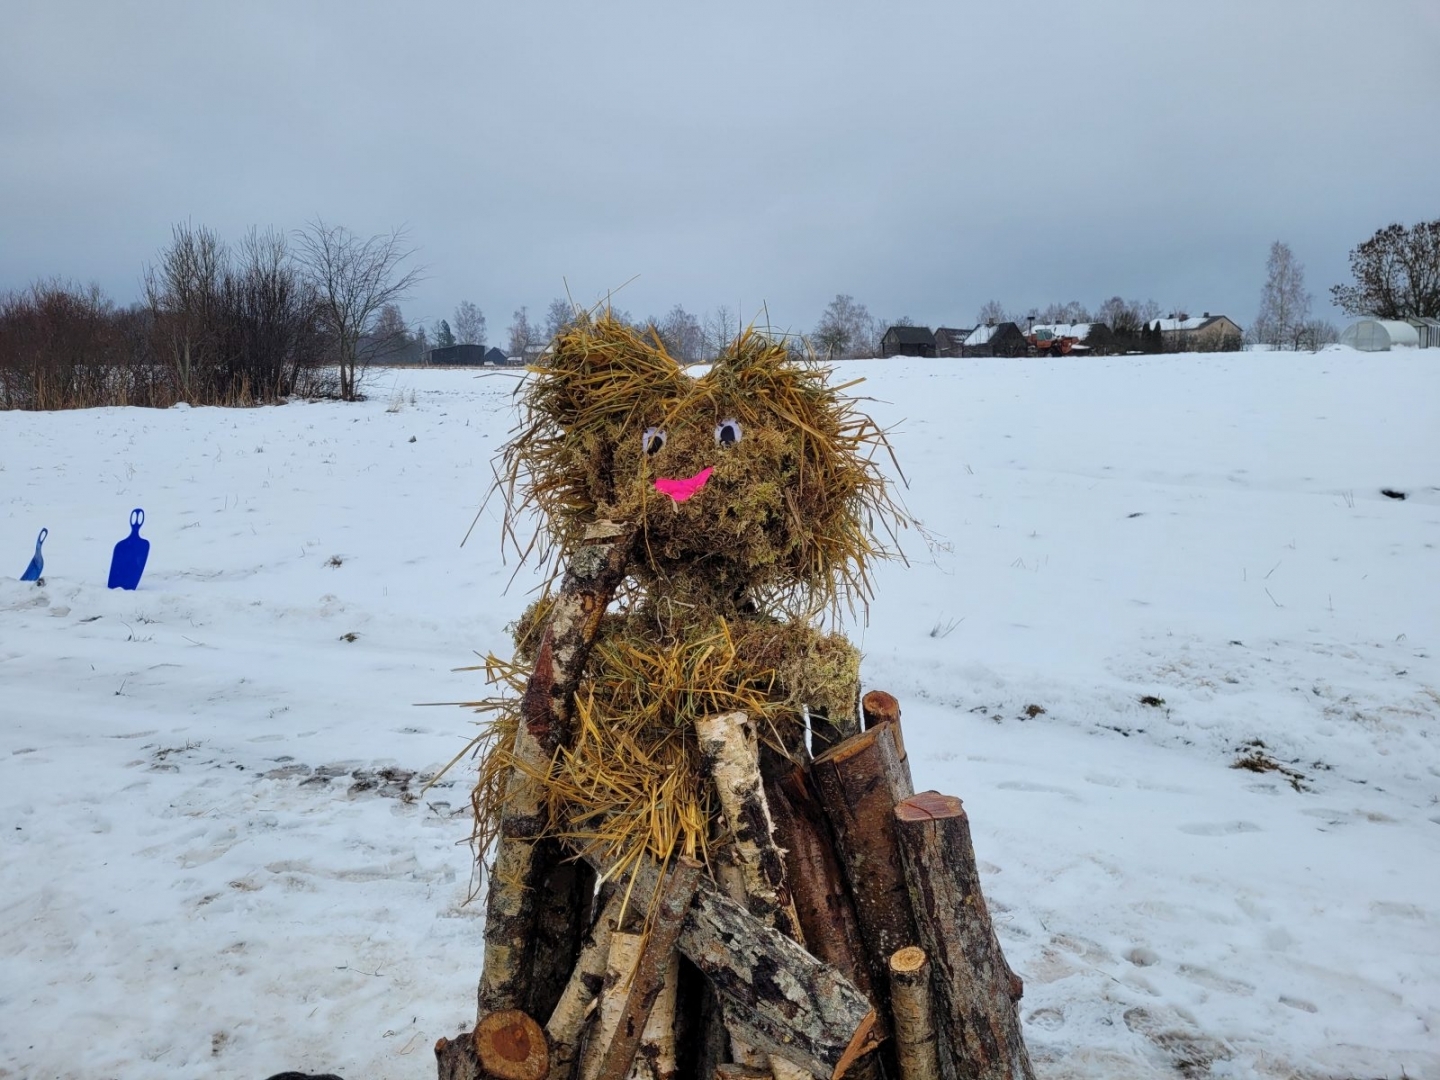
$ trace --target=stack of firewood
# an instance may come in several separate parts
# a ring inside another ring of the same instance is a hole
[[[602,612],[624,573],[631,535],[619,527],[603,527],[569,567],[549,617],[522,705],[487,904],[486,947],[475,1031],[436,1045],[440,1080],[616,1080],[682,1077],[879,1078],[918,1080],[1033,1077],[1017,1014],[1022,983],[1004,960],[982,896],[966,814],[957,797],[913,790],[896,700],[882,691],[866,694],[858,718],[812,722],[809,747],[783,755],[761,744],[746,713],[709,716],[696,730],[723,813],[707,867],[685,858],[591,867],[547,835],[541,776],[569,731],[573,696]]]

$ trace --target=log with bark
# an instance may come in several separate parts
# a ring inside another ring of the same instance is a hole
[[[713,881],[701,877],[675,945],[708,980],[724,1004],[727,1020],[733,1016],[751,1047],[807,1068],[814,1077],[837,1077],[877,1044],[876,1013],[870,1001],[839,971],[808,953],[805,948],[752,916],[744,907],[723,895]],[[647,858],[633,870],[633,902],[643,905],[655,896],[661,880],[657,865]]]
[[[521,715],[512,752],[516,763],[507,778],[499,837],[487,898],[484,964],[478,992],[479,1015],[533,1005],[536,998],[554,994],[553,979],[539,995],[535,991],[536,951],[539,940],[540,905],[546,878],[564,855],[558,844],[542,837],[548,825],[543,786],[535,777],[548,771],[556,750],[569,739],[573,697],[605,611],[626,574],[638,534],[636,527],[604,522],[593,526],[569,563],[542,630],[535,665],[521,701]]]
[[[1006,962],[992,926],[981,889],[966,813],[959,799],[931,791],[904,800],[893,810],[897,836],[919,938],[935,969],[933,984],[937,994],[938,1027],[961,1075],[979,1080],[1033,1080],[1033,1072],[1023,1038],[1017,1006],[1019,981]]]
[[[926,953],[920,947],[908,946],[894,952],[889,961],[894,1047],[901,1080],[941,1080],[938,1040],[932,1005],[931,970]]]
[[[700,878],[702,863],[681,858],[666,876],[641,952],[629,980],[618,1022],[608,1046],[604,1047],[595,1080],[625,1080],[644,1040],[647,1044],[647,1069],[642,1075],[668,1079],[675,1071],[675,1052],[673,1032],[677,953],[674,947]],[[668,997],[656,1024],[650,1025],[651,1015],[663,992]]]
[[[643,934],[616,931],[611,938],[604,984],[599,999],[596,1013],[581,1054],[579,1072],[580,1080],[599,1080],[607,1049],[613,1042],[623,1020],[625,1004],[628,998],[628,987],[640,959],[643,943]]]
[[[805,770],[797,768],[767,785],[768,802],[776,827],[775,840],[784,851],[786,876],[807,949],[815,956],[838,969],[873,1001],[875,984],[854,909],[825,816],[809,786]]]
[[[454,1039],[442,1037],[436,1041],[434,1050],[437,1061],[438,1080],[484,1080],[472,1033],[466,1033]]]
[[[759,747],[755,730],[743,710],[701,717],[695,724],[704,769],[711,775],[744,878],[744,897],[751,914],[803,944],[802,932],[786,880],[784,854],[775,841],[773,820],[761,777]]]
[[[900,704],[893,695],[883,690],[872,690],[860,700],[860,710],[865,718],[865,730],[885,724],[890,724],[890,733],[896,743],[896,754],[904,768],[904,777],[910,786],[910,791],[914,792],[914,782],[910,778],[910,759],[904,748],[904,729],[900,725]]]
[[[526,1010],[531,1016],[545,1018],[552,1014],[575,968],[595,897],[596,873],[584,860],[566,858],[551,865],[541,886],[537,899],[536,938],[533,950],[533,969]]]
[[[572,1080],[586,1023],[603,986],[612,935],[617,929],[626,897],[621,891],[612,888],[601,911],[584,939],[569,980],[546,1025],[546,1032],[551,1048],[551,1067],[548,1080]]]
[[[807,950],[848,977],[871,1002],[875,1002],[874,980],[856,917],[824,815],[807,783],[805,770],[797,768],[766,783],[768,801],[776,827],[776,841],[784,851],[787,878]],[[849,1073],[853,1080],[880,1080],[880,1065],[873,1055],[858,1060]],[[883,1039],[886,1027],[884,1015],[877,1012],[876,1036]]]
[[[845,741],[812,762],[811,779],[832,830],[866,949],[878,1004],[888,1012],[888,958],[896,950],[916,940],[905,877],[896,845],[894,807],[911,793],[908,772],[899,759],[891,725],[881,723]]]

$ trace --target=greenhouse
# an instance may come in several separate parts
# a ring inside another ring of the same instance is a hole
[[[1340,342],[1362,351],[1386,351],[1398,347],[1440,348],[1440,320],[1414,318],[1403,320],[1362,319],[1346,328],[1340,336]]]

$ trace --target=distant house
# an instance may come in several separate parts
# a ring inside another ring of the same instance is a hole
[[[509,363],[504,351],[497,348],[474,344],[460,344],[446,347],[439,347],[429,350],[426,360],[429,364],[437,366],[497,366]]]
[[[1167,318],[1154,320],[1146,325],[1160,331],[1166,352],[1188,352],[1237,351],[1242,347],[1243,337],[1241,328],[1227,317],[1206,312],[1199,319],[1183,313],[1173,314]]]
[[[1022,357],[1028,354],[1029,343],[1024,334],[1014,322],[1003,322],[976,327],[966,338],[962,346],[962,356],[967,357]]]
[[[1362,351],[1388,351],[1395,347],[1440,348],[1440,320],[1432,319],[1412,318],[1403,320],[1362,319],[1348,327],[1341,334],[1339,342]]]
[[[961,357],[963,342],[976,328],[950,328],[942,327],[935,330],[934,337],[937,357]]]
[[[433,348],[429,353],[429,363],[438,366],[480,366],[486,362],[486,350],[483,345],[473,344],[458,344],[450,346]]]
[[[892,326],[886,331],[881,340],[881,357],[897,356],[936,357],[936,340],[929,327],[901,326]]]

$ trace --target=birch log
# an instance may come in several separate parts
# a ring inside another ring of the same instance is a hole
[[[618,926],[625,899],[623,891],[612,889],[606,903],[583,942],[570,978],[546,1025],[546,1032],[551,1048],[551,1067],[548,1080],[572,1080],[586,1023],[603,986],[611,938]]]
[[[714,883],[702,877],[683,923],[676,947],[709,980],[730,1016],[733,1006],[751,1036],[750,1046],[805,1066],[816,1077],[841,1076],[854,1060],[877,1044],[875,1011],[869,1000],[840,972],[811,955],[804,947],[753,917],[745,908],[722,895]],[[644,902],[655,895],[661,881],[653,860],[643,860],[636,869],[632,902]]]
[[[793,939],[803,943],[803,937],[786,881],[783,853],[774,841],[774,826],[761,778],[758,738],[745,712],[738,711],[702,717],[695,725],[704,766],[711,776],[744,873],[746,901],[751,913]]]
[[[901,1080],[941,1080],[937,1035],[932,1005],[930,966],[924,949],[908,946],[894,952],[889,961],[894,1044]]]
[[[675,976],[671,971],[676,941],[700,878],[702,863],[681,858],[666,876],[642,949],[625,990],[625,997],[619,1019],[609,1045],[605,1048],[594,1080],[624,1080],[630,1073],[644,1034],[650,1030],[653,1057],[658,1058],[667,1052],[660,1041],[661,1031],[649,1029],[648,1023],[657,999],[665,988],[668,975],[670,1037],[668,1041],[669,1072],[674,1071],[674,1050],[673,1039]]]
[[[595,1018],[581,1054],[579,1073],[581,1080],[598,1080],[606,1052],[613,1041],[622,1021],[629,985],[641,955],[644,935],[618,932],[612,934],[604,984]]]
[[[637,533],[636,527],[604,522],[594,527],[573,555],[547,617],[533,671],[521,701],[521,715],[512,751],[516,763],[507,778],[499,839],[487,897],[484,964],[478,991],[479,1015],[532,1005],[540,915],[538,898],[542,895],[545,879],[562,856],[558,844],[541,838],[547,826],[543,784],[534,777],[547,771],[557,748],[568,740],[573,697],[605,611],[628,568]]]
[[[921,944],[934,964],[940,1032],[955,1059],[959,1074],[977,1080],[1033,1080],[1033,1072],[1023,1038],[1017,1004],[1016,982],[995,936],[980,884],[967,817],[958,798],[927,791],[901,802],[894,810],[899,845]]]
[[[672,948],[668,954],[668,961],[662,983],[656,995],[646,1023],[627,1080],[676,1080],[679,1074],[677,1035],[677,999],[680,959],[680,954]]]

